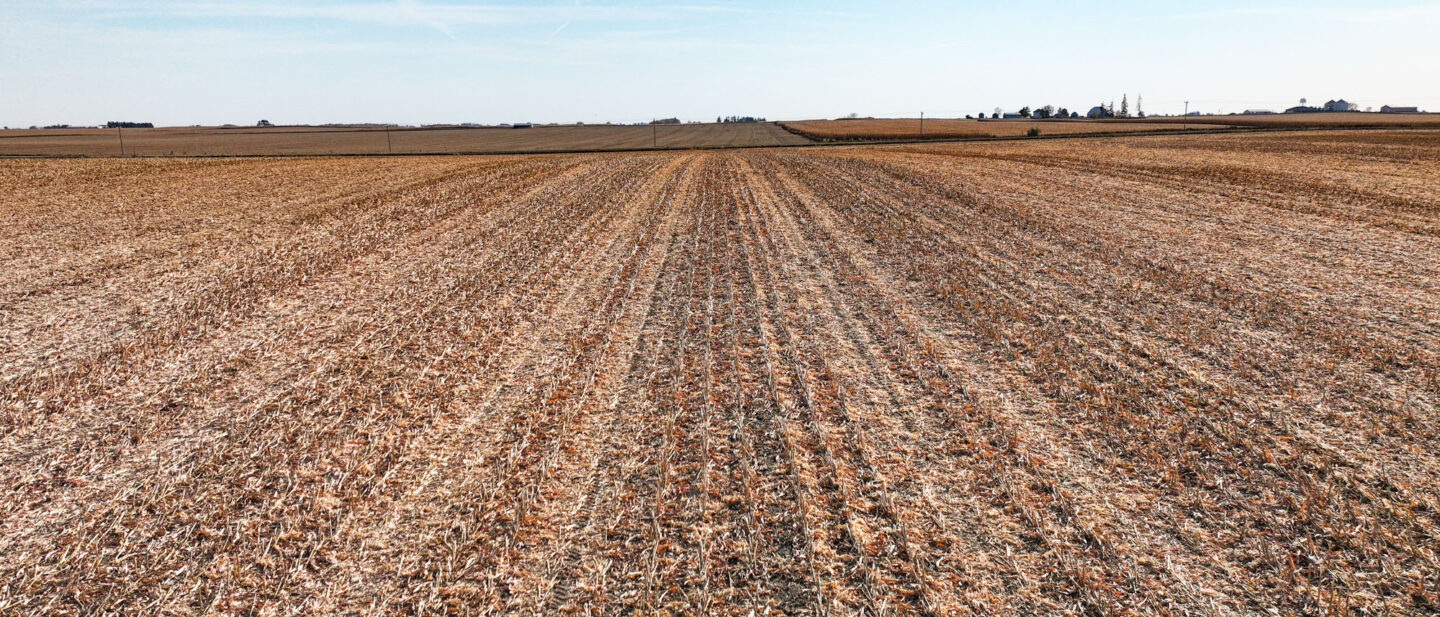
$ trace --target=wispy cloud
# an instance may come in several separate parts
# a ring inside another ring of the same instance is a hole
[[[1354,23],[1374,23],[1440,19],[1440,3],[1398,7],[1368,7],[1364,6],[1342,7],[1275,6],[1246,7],[1178,13],[1157,16],[1161,20],[1194,20],[1236,18],[1266,16]]]
[[[551,33],[547,40],[547,42],[551,41],[568,27],[572,23],[573,19],[567,19],[563,23],[554,30]],[[580,8],[580,0],[575,0],[574,5],[576,9]]]
[[[452,28],[443,18],[429,13],[428,8],[418,0],[397,0],[396,5],[406,16],[415,21],[431,27],[452,39],[456,38]]]
[[[740,49],[812,53],[811,47],[771,38],[735,36],[752,25],[787,20],[845,19],[845,14],[827,10],[809,11],[727,3],[594,5],[578,1],[540,6],[512,3],[462,4],[452,0],[333,0],[304,3],[258,0],[244,3],[237,0],[145,0],[131,3],[114,0],[56,0],[42,4],[15,4],[0,0],[0,8],[15,8],[29,13],[28,31],[47,33],[30,48],[52,48],[56,41],[79,38],[157,57],[188,53],[192,50],[220,44],[241,49],[248,43],[255,45],[245,56],[305,53],[407,53],[419,50],[434,54],[471,53],[478,57],[507,57],[511,61],[570,65],[617,62],[616,55],[667,54],[683,50]],[[441,33],[445,41],[422,45],[381,35],[356,37],[345,29],[350,25],[371,28],[421,28]],[[580,24],[590,25],[581,36],[560,37]],[[237,20],[260,20],[272,23],[258,29]],[[298,28],[276,27],[292,21]]]
[[[720,4],[583,6],[514,4],[480,4],[413,0],[297,3],[266,0],[251,2],[219,1],[182,2],[174,0],[154,0],[147,2],[122,2],[111,0],[57,0],[34,8],[71,16],[78,15],[106,18],[160,17],[173,18],[222,18],[315,19],[379,25],[422,25],[444,31],[467,25],[500,25],[554,23],[581,21],[642,21],[676,18],[706,13],[739,12],[743,9]]]
[[[253,18],[283,20],[300,19],[340,21],[376,25],[420,25],[446,32],[460,26],[596,22],[640,22],[690,19],[723,14],[796,18],[850,18],[856,15],[827,9],[762,8],[721,2],[688,4],[638,3],[598,5],[566,4],[538,5],[520,2],[462,3],[451,0],[378,0],[299,2],[272,0],[239,1],[235,0],[146,0],[135,2],[116,0],[56,0],[40,4],[17,4],[0,0],[0,8],[11,6],[73,19],[166,18]]]

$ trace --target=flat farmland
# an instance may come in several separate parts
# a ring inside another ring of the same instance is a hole
[[[786,121],[779,124],[794,133],[819,141],[868,141],[934,139],[979,139],[1026,136],[1031,128],[1040,130],[1042,135],[1071,135],[1125,132],[1174,131],[1182,127],[1144,121],[1100,121],[1084,119],[1053,119],[1039,120],[1017,119],[960,119],[928,118],[924,120],[923,133],[919,118],[857,119]],[[1228,128],[1223,119],[1211,118],[1202,125],[1197,121],[1191,121],[1192,128]]]
[[[1331,131],[866,147],[470,157],[0,160],[0,598],[0,614],[189,614],[1430,615],[1440,610],[1440,131]]]
[[[585,125],[539,126],[528,129],[481,127],[449,128],[399,128],[388,131],[378,128],[281,127],[269,128],[185,128],[123,129],[123,136],[112,129],[53,129],[0,131],[0,156],[119,156],[123,137],[126,155],[155,156],[259,155],[309,155],[463,153],[632,150],[654,148],[699,148],[791,145],[809,143],[807,139],[784,130],[773,123],[646,125]]]

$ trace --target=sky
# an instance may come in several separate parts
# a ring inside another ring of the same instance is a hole
[[[1345,98],[1365,108],[1393,104],[1440,110],[1440,1],[1297,1],[885,2],[628,1],[464,2],[457,0],[131,0],[0,1],[0,124],[8,126],[146,121],[159,125],[366,122],[402,123],[641,122],[664,117],[713,121],[716,116],[751,115],[780,120],[845,116],[946,117],[1051,104],[1081,111],[1101,102],[1143,96],[1145,112],[1180,113],[1188,99],[1191,110],[1226,113]]]

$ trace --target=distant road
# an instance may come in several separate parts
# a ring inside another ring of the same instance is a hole
[[[786,131],[774,123],[752,123],[657,125],[563,125],[516,129],[505,127],[410,128],[405,129],[312,127],[241,128],[187,127],[123,130],[124,154],[149,156],[258,155],[300,155],[464,153],[528,153],[576,151],[635,150],[651,148],[700,148],[798,145],[812,143],[809,139]],[[85,156],[113,156],[121,154],[120,137],[115,129],[63,129],[13,130],[0,131],[0,155]]]

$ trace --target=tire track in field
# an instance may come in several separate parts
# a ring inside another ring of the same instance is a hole
[[[795,351],[784,354],[790,357],[810,438],[818,445],[829,477],[822,480],[833,486],[838,508],[844,522],[844,535],[862,565],[868,610],[878,614],[925,614],[932,608],[926,598],[929,587],[908,542],[909,531],[894,506],[884,479],[877,477],[873,455],[864,429],[858,425],[845,393],[846,386],[836,378],[825,353],[836,351],[833,340],[816,341],[822,336],[813,319],[814,312],[826,313],[826,308],[809,305],[802,296],[811,295],[821,268],[812,255],[804,254],[788,211],[784,211],[771,194],[757,191],[755,203],[760,209],[755,232],[760,232],[768,252],[768,276],[782,302],[783,320],[778,320],[783,340],[794,341]]]
[[[997,484],[975,486],[974,493],[990,496],[996,504],[1016,513],[1017,520],[1000,529],[1032,528],[1028,542],[1013,542],[1003,549],[1008,566],[1031,592],[1011,596],[1032,597],[1036,591],[1051,597],[1041,601],[1061,601],[1066,595],[1078,595],[1093,608],[1122,613],[1135,608],[1162,606],[1169,603],[1144,594],[1137,597],[1111,597],[1115,582],[1130,579],[1126,589],[1145,590],[1129,573],[1136,567],[1125,552],[1117,552],[1114,539],[1075,503],[1075,496],[1056,485],[1076,487],[1042,463],[1053,453],[1032,454],[1025,438],[1034,429],[988,410],[1002,407],[1002,401],[977,399],[979,381],[962,383],[934,351],[945,343],[928,337],[895,311],[893,301],[877,299],[864,313],[872,320],[883,316],[890,322],[870,328],[900,352],[890,360],[903,365],[950,413],[935,420],[921,433],[933,436],[954,434],[973,451],[940,442],[931,448],[950,457],[967,455],[975,458],[947,461],[945,468],[990,469],[988,479]],[[794,193],[795,180],[772,179],[790,211],[805,219],[806,203],[823,202],[823,198]],[[1042,548],[1049,553],[1059,552],[1065,585],[1045,573],[1047,560],[1036,553],[1027,562],[1013,561],[1011,555],[1019,556]],[[816,261],[841,268],[847,278],[859,282],[869,279],[831,249],[826,249]],[[810,220],[797,221],[792,228],[824,233],[825,226]],[[858,299],[874,297],[860,288],[850,287],[847,296]],[[994,601],[992,595],[972,594],[972,604]],[[938,561],[916,554],[917,569],[926,570],[924,563]],[[979,415],[978,422],[962,420],[965,415]],[[974,485],[974,481],[962,476],[955,482]],[[834,243],[833,239],[816,238],[823,246]],[[1026,563],[1040,572],[1025,572]],[[982,578],[969,584],[989,585]],[[946,473],[932,469],[927,475]],[[903,484],[905,473],[896,479]]]
[[[628,409],[637,422],[625,424],[635,432],[630,436],[629,456],[615,472],[615,501],[605,509],[615,514],[599,535],[600,552],[584,593],[572,602],[597,601],[619,611],[658,611],[657,596],[663,597],[669,590],[655,590],[654,570],[658,567],[657,543],[661,541],[659,525],[666,495],[668,431],[661,417],[661,405],[670,404],[661,393],[672,380],[671,372],[684,354],[683,339],[692,308],[700,261],[701,214],[693,207],[693,196],[685,192],[681,203],[672,207],[666,258],[656,290],[649,303],[645,321],[635,353],[631,356],[624,389],[616,395],[619,407]]]
[[[567,434],[565,440],[557,444],[574,458],[583,458],[573,471],[557,464],[566,480],[574,483],[563,497],[544,502],[533,518],[537,521],[571,521],[553,533],[553,549],[527,556],[518,567],[531,572],[517,575],[518,580],[535,583],[529,591],[537,605],[531,609],[540,613],[573,613],[602,601],[591,594],[604,590],[597,578],[604,576],[613,564],[604,548],[604,527],[612,522],[620,491],[620,479],[631,456],[631,442],[643,429],[635,416],[619,409],[627,387],[625,377],[650,343],[645,335],[653,329],[659,302],[673,291],[673,277],[666,288],[663,278],[673,261],[670,249],[675,236],[678,196],[668,192],[661,199],[663,207],[651,222],[657,230],[653,239],[658,255],[647,260],[643,273],[632,281],[626,296],[633,301],[642,290],[644,302],[631,302],[619,322],[625,324],[617,352],[608,355],[603,367],[597,370],[598,381],[590,403],[599,406],[595,417]],[[678,182],[673,173],[668,183]]]
[[[400,460],[370,500],[374,504],[342,530],[341,540],[364,555],[394,555],[406,546],[423,556],[414,534],[444,525],[433,520],[435,504],[442,503],[435,491],[454,491],[453,482],[471,479],[456,475],[476,452],[485,452],[485,441],[503,439],[505,415],[488,416],[507,409],[500,402],[542,361],[542,357],[557,341],[534,335],[534,328],[557,328],[576,319],[571,304],[590,298],[596,284],[606,278],[597,271],[596,278],[567,278],[577,274],[565,265],[573,263],[606,263],[593,255],[617,243],[624,209],[615,199],[657,167],[651,163],[642,169],[629,164],[603,183],[587,182],[579,194],[571,194],[578,186],[549,197],[567,205],[552,218],[535,218],[514,224],[514,233],[522,239],[519,255],[539,249],[549,254],[544,261],[534,263],[509,281],[497,281],[496,286],[525,291],[513,301],[494,305],[475,305],[483,319],[458,343],[457,365],[464,368],[449,375],[458,384],[441,421],[419,438],[415,447]],[[396,586],[407,577],[406,555],[397,560],[355,563],[386,586]],[[354,603],[358,599],[344,596],[326,602]],[[547,240],[547,236],[562,230],[564,241]],[[596,198],[591,204],[585,202],[586,191],[593,191]]]
[[[571,257],[584,268],[604,268],[578,277],[584,284],[573,288],[558,301],[558,312],[536,326],[550,332],[530,333],[533,342],[496,378],[484,374],[489,382],[467,406],[473,409],[462,424],[449,432],[453,438],[434,443],[432,453],[447,453],[420,478],[421,488],[405,498],[408,503],[388,540],[389,550],[412,554],[412,567],[394,566],[384,576],[400,582],[421,577],[435,581],[402,594],[398,604],[422,611],[504,605],[510,595],[503,578],[513,543],[523,540],[529,509],[540,494],[535,483],[547,478],[572,417],[587,398],[584,383],[595,378],[597,352],[605,347],[604,338],[586,343],[594,337],[613,337],[612,323],[622,313],[626,281],[634,282],[647,240],[628,252],[615,243],[632,223],[617,218],[605,240],[586,249],[627,256],[623,278],[611,283],[611,259],[582,254]],[[658,203],[659,197],[641,198],[631,189],[651,174],[637,174],[632,188],[610,187],[614,199],[638,199],[645,204]],[[450,502],[445,518],[436,518],[428,503]],[[591,308],[608,317],[602,322],[592,322]],[[633,210],[635,206],[618,204],[611,211]],[[559,273],[574,276],[585,271],[558,269]],[[614,310],[589,305],[595,301]],[[489,453],[472,459],[471,453]]]

